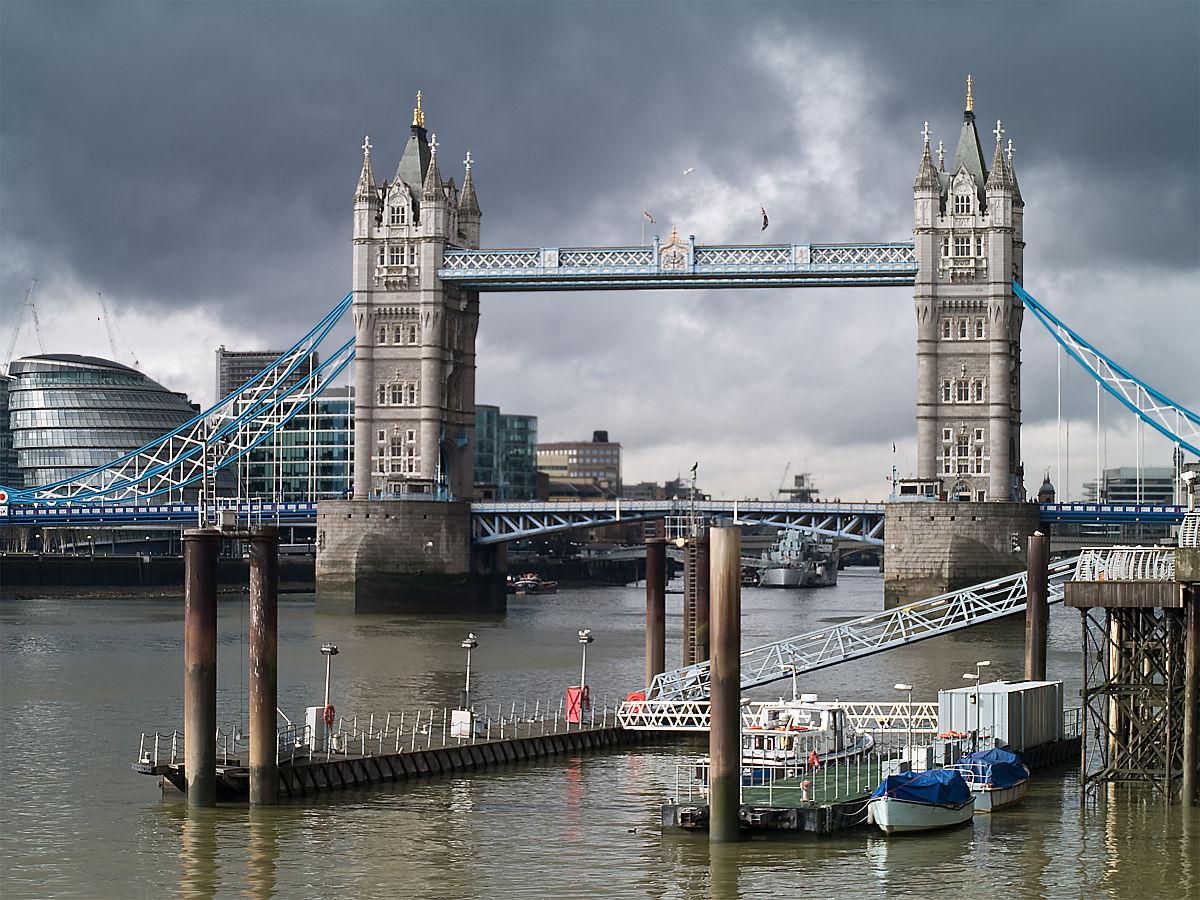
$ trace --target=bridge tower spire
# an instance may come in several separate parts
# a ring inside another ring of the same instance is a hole
[[[917,320],[917,397],[918,477],[924,480],[941,479],[947,497],[961,500],[1018,501],[1024,499],[1020,453],[1020,332],[1023,308],[1011,287],[1012,280],[1021,281],[1023,255],[1022,200],[1010,159],[1006,159],[1001,146],[1003,130],[997,121],[995,154],[988,170],[976,127],[973,88],[970,83],[957,147],[948,170],[933,167],[928,128],[914,189],[914,242],[918,269],[914,297]]]

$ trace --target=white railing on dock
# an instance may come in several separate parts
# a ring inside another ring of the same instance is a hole
[[[504,740],[555,735],[579,731],[618,727],[616,706],[603,697],[599,704],[587,702],[579,722],[569,719],[565,699],[558,699],[484,704],[482,709],[472,707],[468,733],[454,734],[454,710],[448,707],[341,717],[326,733],[327,741],[316,738],[308,727],[288,723],[277,730],[277,762],[290,762],[297,759],[394,754]],[[182,729],[166,733],[142,732],[137,757],[141,765],[174,766],[184,763],[185,742]],[[219,765],[248,765],[248,742],[241,728],[216,730],[216,757]]]
[[[799,766],[789,769],[778,777],[755,784],[747,784],[740,778],[739,803],[764,806],[813,808],[822,805],[863,800],[882,782],[885,775],[899,770],[900,760],[892,755],[872,753],[857,759],[832,760],[814,768]],[[670,801],[680,805],[708,803],[710,764],[702,760],[676,764],[675,793]]]
[[[705,732],[709,730],[710,705],[708,700],[671,701],[667,700],[634,700],[623,702],[617,714],[619,724],[628,730]],[[909,704],[905,703],[847,703],[840,704],[851,724],[859,731],[898,733],[931,734],[937,731],[938,712],[936,703]],[[765,702],[744,703],[741,710],[743,728],[757,723]]]
[[[1123,547],[1107,547],[1103,548],[1086,548],[1081,550],[1078,567],[1073,580],[1079,582],[1116,581],[1135,581],[1170,582],[1175,580],[1175,548]]]

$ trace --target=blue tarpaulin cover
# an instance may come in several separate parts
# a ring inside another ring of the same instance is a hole
[[[887,776],[871,796],[875,798],[884,796],[907,801],[945,806],[958,806],[968,801],[971,797],[971,792],[963,778],[955,771],[948,769],[932,769],[917,774],[907,773]]]
[[[1009,787],[1030,777],[1029,770],[1015,754],[999,748],[995,748],[987,751],[981,751],[969,754],[958,761],[953,768],[965,774],[970,773],[974,779],[988,783],[996,789]]]

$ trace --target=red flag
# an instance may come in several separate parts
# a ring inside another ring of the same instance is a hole
[[[647,211],[643,210],[643,214],[652,224],[656,222],[654,219]]]
[[[761,230],[765,230],[769,224],[767,215],[764,208],[760,207],[762,214],[762,221]]]

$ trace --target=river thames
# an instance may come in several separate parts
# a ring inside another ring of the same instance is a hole
[[[928,895],[955,897],[1194,897],[1200,895],[1200,813],[1117,791],[1081,802],[1074,765],[1037,770],[1023,805],[948,832],[888,839],[868,828],[817,837],[757,840],[710,848],[706,836],[661,829],[658,809],[674,792],[677,764],[704,752],[702,744],[683,742],[546,760],[342,793],[252,811],[242,804],[189,812],[179,794],[162,795],[154,779],[132,773],[140,734],[182,727],[183,613],[181,600],[81,598],[4,600],[0,605],[0,710],[3,714],[3,781],[0,790],[0,893],[5,898],[125,898],[176,897],[715,898]],[[463,637],[474,631],[480,643],[471,656],[474,704],[559,702],[567,685],[578,683],[581,656],[577,629],[592,628],[586,669],[593,699],[615,700],[643,686],[644,586],[567,588],[555,595],[510,597],[507,614],[487,617],[317,616],[310,595],[283,595],[279,615],[279,707],[295,722],[324,698],[324,642],[336,643],[330,699],[343,717],[457,705],[464,678]],[[991,659],[989,678],[1021,679],[1024,625],[1019,618],[985,625],[810,674],[800,689],[843,700],[901,701],[892,684],[911,682],[915,701],[935,701],[938,688],[958,688],[979,659]],[[843,572],[837,587],[815,590],[746,589],[743,594],[743,648],[881,609],[882,577],[866,569]],[[248,610],[244,595],[230,595],[219,608],[218,723],[227,730],[246,723]],[[1063,681],[1066,706],[1077,706],[1082,673],[1078,614],[1052,606],[1048,674]],[[678,595],[668,595],[668,667],[679,665],[682,625]],[[783,681],[754,693],[760,700],[791,692]]]

